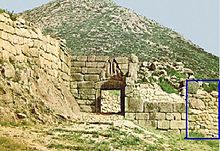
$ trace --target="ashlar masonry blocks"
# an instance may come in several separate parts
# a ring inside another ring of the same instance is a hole
[[[124,112],[125,100],[126,94],[125,90],[129,87],[132,92],[132,86],[127,83],[127,81],[133,83],[137,80],[138,60],[137,56],[132,55],[129,57],[120,57],[100,56],[96,56],[73,56],[71,62],[71,92],[75,97],[83,112],[100,112],[101,105],[100,100],[101,102],[101,90],[121,90],[121,106],[122,112]]]

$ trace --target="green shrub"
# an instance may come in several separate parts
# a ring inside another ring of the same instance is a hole
[[[188,93],[192,94],[196,94],[199,88],[200,87],[198,82],[189,82],[188,85]]]
[[[212,82],[208,84],[208,85],[203,83],[202,87],[203,87],[205,91],[210,92],[214,91],[218,91],[218,83],[216,82]]]
[[[17,15],[13,12],[15,11],[11,11],[11,12],[7,10],[3,9],[0,8],[0,14],[5,13],[9,14],[11,20],[14,21],[17,19]]]
[[[186,79],[187,78],[185,73],[182,73],[170,68],[167,70],[167,74],[170,76],[176,76],[178,80],[179,79],[180,81],[181,78]]]
[[[5,9],[1,9],[0,7],[0,14],[7,12],[6,11]]]
[[[176,89],[167,81],[163,78],[160,78],[159,85],[163,91],[164,91],[168,93],[178,93],[177,89]]]

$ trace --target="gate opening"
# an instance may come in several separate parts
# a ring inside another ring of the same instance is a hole
[[[121,91],[119,90],[101,90],[101,113],[116,114],[121,113]]]

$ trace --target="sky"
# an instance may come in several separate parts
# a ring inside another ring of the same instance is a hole
[[[220,56],[220,43],[219,45],[220,37],[220,11],[219,0],[114,0],[118,5],[123,6],[129,8],[133,10],[139,14],[147,17],[154,20],[162,25],[170,28],[184,36],[185,38],[190,40],[196,44],[203,48],[207,51],[213,54]],[[0,0],[0,8],[4,8],[16,12],[21,12],[41,5],[50,1],[51,0]]]

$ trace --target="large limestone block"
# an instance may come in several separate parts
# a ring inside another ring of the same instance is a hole
[[[91,81],[81,81],[83,82],[78,82],[77,85],[78,88],[94,88],[95,86],[95,82]]]
[[[7,34],[8,35],[6,32],[2,31],[0,31],[0,37],[5,40],[9,39],[8,38]]]
[[[71,73],[72,80],[75,81],[83,81],[83,74],[79,73],[73,73],[72,75]]]
[[[100,74],[101,73],[101,69],[99,68],[88,68],[87,71],[87,73],[92,74]]]
[[[185,107],[185,103],[181,102],[175,102],[173,105],[173,110],[174,112],[185,113],[185,109],[187,109]]]
[[[100,68],[104,68],[105,66],[105,62],[97,62],[97,66],[95,67]]]
[[[205,109],[205,104],[202,100],[198,99],[195,99],[193,98],[189,100],[189,104],[190,102],[189,107],[192,109],[196,109],[201,110]]]
[[[82,68],[80,67],[71,67],[71,74],[74,73],[82,73]]]
[[[148,120],[149,118],[149,113],[136,113],[136,119],[139,120]]]
[[[96,90],[94,89],[78,89],[79,94],[86,95],[95,95],[96,94]]]
[[[82,112],[86,112],[91,113],[95,112],[95,107],[94,106],[86,105],[80,105],[80,111]]]
[[[157,112],[158,110],[158,103],[156,102],[145,102],[144,105],[144,112],[146,113]]]
[[[85,67],[86,65],[86,63],[85,62],[81,62],[75,61],[72,63],[73,67]]]
[[[141,97],[134,96],[132,97],[126,97],[126,101],[127,107],[126,108],[127,112],[132,112],[130,113],[139,112],[143,112],[143,100],[139,98]]]
[[[109,58],[109,56],[96,56],[95,61],[100,62],[106,62]]]
[[[99,75],[85,75],[84,77],[85,81],[92,81],[96,82],[100,80]]]
[[[128,64],[129,61],[127,57],[115,57],[116,62],[119,64]]]
[[[125,113],[125,119],[130,120],[135,120],[136,113]]]
[[[174,118],[174,120],[181,120],[181,113],[172,113]]]
[[[166,130],[170,128],[170,122],[166,120],[158,120],[158,129],[161,129]]]
[[[86,62],[86,67],[91,68],[96,68],[97,66],[97,62]]]
[[[96,56],[94,55],[90,56],[88,56],[88,61],[91,62],[89,61],[94,62],[96,60]]]
[[[165,120],[165,113],[160,113],[156,112],[158,113],[150,113],[150,117],[149,115],[150,120]]]
[[[174,115],[171,113],[166,113],[166,120],[174,120]]]
[[[87,100],[95,100],[96,96],[95,98],[95,95],[90,94],[92,95],[88,94],[84,95],[86,94],[79,94],[80,98],[80,99]]]
[[[4,64],[3,68],[1,72],[2,72],[5,78],[13,78],[15,75],[15,70],[12,64],[8,63],[4,63]]]
[[[170,128],[173,129],[185,129],[186,126],[185,121],[178,121],[172,120],[174,121],[170,121]]]
[[[139,61],[137,56],[133,54],[131,54],[130,59],[131,62],[134,63],[138,63]]]
[[[172,103],[168,102],[160,102],[159,104],[158,102],[158,107],[160,112],[165,112],[166,113],[173,112],[173,108]]]
[[[86,62],[87,60],[87,56],[77,56],[76,60],[80,62]]]

